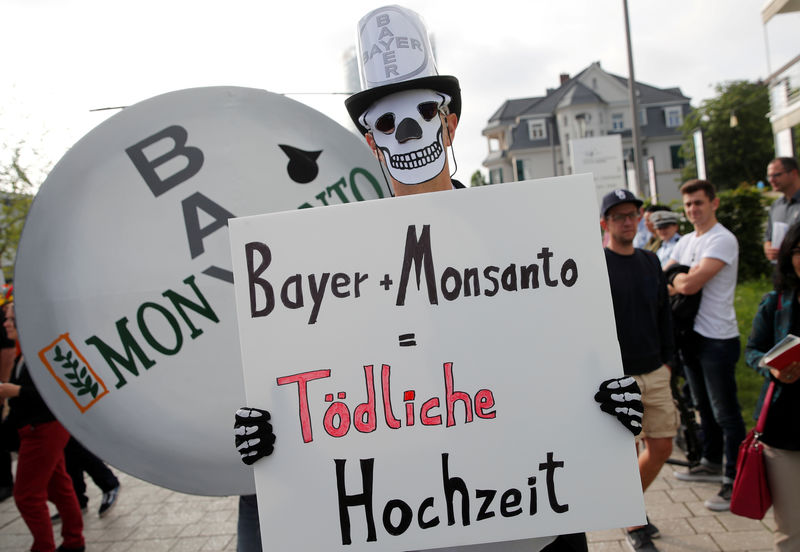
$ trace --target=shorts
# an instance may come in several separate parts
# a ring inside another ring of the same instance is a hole
[[[644,407],[642,424],[644,429],[639,437],[654,438],[671,438],[676,436],[679,425],[679,417],[670,386],[671,371],[664,365],[649,373],[633,376],[640,388],[642,395],[642,402]]]

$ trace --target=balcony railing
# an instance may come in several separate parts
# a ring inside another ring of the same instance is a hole
[[[789,112],[800,107],[800,55],[799,55],[772,74],[767,80],[769,86],[771,110],[770,118],[774,120]]]

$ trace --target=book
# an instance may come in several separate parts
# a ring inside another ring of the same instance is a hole
[[[800,361],[800,338],[792,334],[788,334],[785,338],[780,341],[769,350],[765,355],[763,359],[764,364],[780,371],[793,362]]]

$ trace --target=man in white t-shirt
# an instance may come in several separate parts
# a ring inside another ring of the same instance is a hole
[[[667,267],[676,263],[690,267],[688,273],[676,275],[668,287],[670,294],[692,295],[702,291],[700,306],[694,321],[693,329],[682,350],[686,366],[686,374],[695,404],[701,416],[701,425],[704,436],[702,462],[685,472],[676,472],[675,476],[681,480],[692,481],[721,481],[722,487],[718,494],[705,502],[707,508],[717,511],[728,511],[739,445],[745,436],[745,428],[737,395],[735,368],[740,352],[739,332],[734,307],[734,297],[737,279],[739,249],[736,236],[716,220],[716,216],[719,200],[711,183],[704,180],[689,180],[681,188],[685,214],[694,227],[694,231],[680,239],[673,250]]]

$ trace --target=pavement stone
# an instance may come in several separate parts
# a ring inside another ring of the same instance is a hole
[[[102,494],[87,477],[89,509],[84,518],[87,552],[235,552],[238,497],[204,497],[179,493],[150,484],[117,471],[122,486],[117,505],[102,519],[96,515]],[[703,506],[703,501],[717,492],[718,484],[682,482],[674,478],[675,466],[667,464],[645,494],[645,503],[649,518],[660,530],[662,537],[653,541],[661,552],[767,552],[772,550],[774,519],[771,510],[762,521],[746,519],[726,512],[711,512]],[[27,528],[19,515],[12,498],[0,503],[0,552],[16,552],[28,550],[32,541]],[[590,552],[630,552],[623,529],[608,529],[586,533]]]

